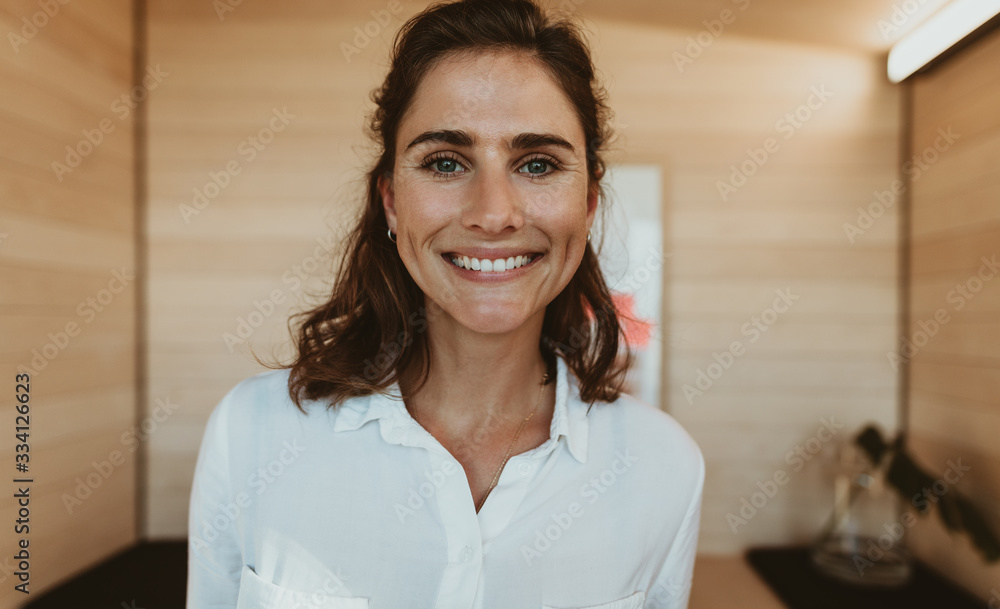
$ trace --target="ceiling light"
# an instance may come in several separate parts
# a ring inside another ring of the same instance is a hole
[[[892,47],[888,59],[888,78],[894,83],[900,82],[924,66],[1000,13],[1000,0],[954,0],[933,15]]]

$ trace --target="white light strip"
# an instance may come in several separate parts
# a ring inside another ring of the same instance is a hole
[[[1000,13],[1000,0],[953,0],[893,46],[889,53],[887,69],[890,81],[897,84],[921,68],[991,19]]]

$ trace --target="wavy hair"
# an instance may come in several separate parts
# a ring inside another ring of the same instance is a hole
[[[597,80],[590,53],[577,25],[569,17],[551,18],[532,0],[466,0],[435,4],[408,20],[396,34],[390,59],[390,69],[382,85],[371,94],[376,107],[367,122],[366,133],[378,147],[378,159],[367,175],[366,202],[357,225],[348,236],[330,297],[324,304],[296,315],[289,321],[298,352],[290,366],[289,394],[300,410],[303,400],[328,400],[330,408],[351,397],[383,392],[406,372],[419,372],[417,388],[425,382],[429,371],[429,348],[425,333],[433,313],[424,307],[424,295],[408,273],[387,233],[387,222],[378,185],[379,177],[390,178],[394,167],[398,129],[422,78],[441,60],[454,54],[499,51],[522,52],[540,62],[573,104],[586,137],[588,185],[603,195],[601,181],[605,168],[602,153],[611,135],[606,91]],[[632,356],[626,349],[619,353],[625,341],[621,320],[599,266],[597,255],[588,242],[579,267],[567,286],[546,308],[539,347],[551,367],[554,354],[562,356],[579,381],[580,395],[585,403],[617,400]]]

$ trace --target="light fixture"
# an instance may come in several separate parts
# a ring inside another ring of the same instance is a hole
[[[889,80],[897,84],[924,66],[1000,13],[1000,0],[954,0],[934,14],[891,48],[887,67]]]

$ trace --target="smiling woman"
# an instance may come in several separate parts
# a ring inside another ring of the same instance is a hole
[[[671,417],[620,392],[628,361],[619,317],[589,241],[600,200],[608,111],[586,44],[572,21],[552,19],[530,0],[467,0],[435,5],[409,20],[397,34],[389,74],[373,96],[377,106],[369,128],[382,153],[368,175],[367,201],[329,300],[300,318],[297,357],[288,367],[258,375],[236,386],[214,410],[202,442],[191,499],[188,607],[293,607],[304,600],[312,607],[521,607],[682,608],[687,604],[698,531],[704,462],[696,444]]]

